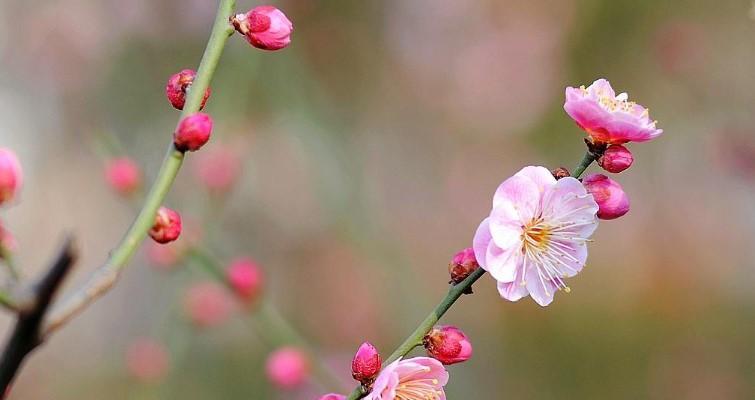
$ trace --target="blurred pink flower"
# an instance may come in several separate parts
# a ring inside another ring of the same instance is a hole
[[[184,252],[185,248],[176,242],[166,244],[162,244],[152,241],[147,244],[146,255],[149,262],[158,269],[165,270],[169,270],[179,262]]]
[[[291,41],[291,35],[293,31],[293,25],[283,12],[272,6],[258,6],[244,14],[239,14],[232,18],[232,22],[237,31],[245,36],[248,42],[257,48],[265,50],[279,50],[288,46]]]
[[[578,179],[568,177],[556,180],[548,169],[529,165],[501,184],[494,195],[493,208],[489,217],[482,221],[474,237],[473,246],[479,264],[497,280],[500,295],[507,300],[516,301],[529,294],[540,306],[546,306],[552,302],[555,291],[562,289],[570,291],[563,278],[574,277],[584,266],[587,256],[587,241],[597,227],[596,214],[599,206]]]
[[[132,376],[141,381],[148,382],[156,382],[161,380],[167,373],[169,369],[169,354],[162,344],[150,338],[142,338],[133,342],[126,351],[126,365],[129,372]]]
[[[13,235],[4,226],[0,220],[0,246],[6,251],[14,252],[17,246],[17,243]],[[0,252],[0,258],[3,256]]]
[[[200,182],[209,190],[215,192],[223,192],[231,189],[238,179],[242,169],[242,164],[238,153],[229,147],[223,146],[213,146],[198,154],[194,170],[195,175]]]
[[[292,389],[302,384],[308,379],[310,371],[309,362],[306,355],[301,350],[291,347],[283,347],[270,354],[266,362],[266,373],[271,382],[277,386],[284,389]]]
[[[262,271],[256,263],[250,259],[246,258],[240,258],[231,262],[226,271],[226,278],[231,286],[239,297],[248,303],[256,300],[262,289],[264,281]]]
[[[213,282],[203,282],[194,285],[189,288],[185,295],[184,304],[185,312],[192,322],[199,327],[205,328],[215,326],[227,320],[232,310],[233,305],[227,293],[226,289]]]
[[[446,398],[443,387],[447,384],[449,376],[443,365],[437,360],[426,357],[416,357],[404,360],[400,359],[387,366],[378,376],[373,386],[372,392],[365,397],[366,400],[392,400],[396,399],[407,400],[445,400]]]
[[[567,87],[564,109],[575,121],[596,142],[612,144],[621,144],[629,142],[644,142],[655,138],[662,134],[663,130],[656,128],[656,121],[649,120],[649,110],[638,104],[628,101],[627,93],[622,93],[617,96],[608,81],[604,79],[598,79],[586,89],[583,85],[579,88]]]
[[[346,396],[339,394],[334,393],[330,393],[320,397],[318,400],[346,400]]]
[[[5,148],[0,148],[0,204],[3,204],[14,199],[23,183],[23,176],[20,162],[13,151]]]
[[[466,361],[471,358],[473,351],[472,344],[462,330],[454,326],[439,326],[434,328],[428,333],[423,341],[424,347],[426,348],[428,355],[436,359],[445,365],[449,365]]]
[[[110,160],[107,164],[105,173],[108,184],[116,191],[120,194],[125,195],[131,194],[138,189],[141,184],[142,172],[138,165],[131,159],[127,157],[121,157]]]
[[[615,181],[602,174],[591,174],[583,179],[583,183],[589,193],[590,192],[597,203],[599,208],[597,214],[598,218],[606,220],[610,220],[618,218],[626,214],[630,208],[630,203],[628,197],[621,186]]]

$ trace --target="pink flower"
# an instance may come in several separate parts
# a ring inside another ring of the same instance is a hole
[[[186,95],[196,76],[196,71],[189,69],[184,69],[170,77],[165,87],[166,96],[173,107],[182,111],[185,104]],[[211,93],[211,89],[208,87],[205,92],[200,106],[200,110],[204,108],[207,101]]]
[[[339,394],[334,393],[330,393],[320,397],[318,400],[346,400],[346,396]]]
[[[474,252],[474,248],[466,248],[466,249],[459,251],[452,259],[449,265],[449,273],[451,277],[451,283],[458,284],[468,277],[472,272],[479,268]]]
[[[226,278],[237,295],[246,302],[253,302],[258,296],[262,289],[264,280],[262,272],[255,262],[246,258],[239,258],[232,262],[226,271]]]
[[[258,6],[251,10],[245,14],[239,14],[232,18],[232,23],[237,31],[245,36],[248,42],[257,48],[265,50],[279,50],[288,46],[291,41],[291,34],[293,31],[293,25],[283,12],[272,6]]]
[[[365,342],[360,345],[352,361],[352,377],[356,380],[364,384],[371,382],[378,374],[382,366],[382,360],[380,355],[376,348],[369,342]]]
[[[277,386],[284,389],[292,389],[302,384],[308,379],[310,371],[309,361],[304,353],[297,348],[289,347],[283,347],[271,353],[266,362],[266,373],[271,382]]]
[[[185,250],[185,246],[181,245],[180,242],[173,242],[166,244],[162,244],[155,242],[150,242],[147,246],[146,255],[149,262],[158,269],[163,270],[171,270],[181,259]]]
[[[141,186],[141,170],[137,164],[131,159],[127,157],[111,159],[107,164],[105,173],[108,184],[120,194],[127,195],[136,191]]]
[[[167,374],[170,366],[169,354],[162,344],[150,338],[141,338],[130,345],[126,353],[126,365],[128,370],[131,375],[141,381],[152,383],[159,381]]]
[[[443,365],[435,359],[426,357],[418,357],[404,360],[400,359],[387,366],[378,376],[371,392],[363,399],[370,400],[446,400],[444,387],[447,383],[449,376]]]
[[[631,152],[627,148],[622,145],[610,145],[598,160],[598,164],[606,171],[614,173],[619,173],[627,169],[632,165],[634,160]]]
[[[20,163],[14,152],[5,148],[0,148],[0,205],[12,200],[16,197],[18,191],[22,185],[23,176]]]
[[[208,190],[215,192],[224,192],[228,190],[235,184],[239,177],[242,169],[242,164],[239,155],[232,148],[220,146],[210,148],[198,155],[194,171],[196,177]]]
[[[155,222],[149,233],[152,239],[159,243],[163,244],[171,242],[177,239],[180,235],[182,228],[182,223],[180,213],[166,207],[160,207],[155,217]]]
[[[187,315],[195,325],[202,328],[206,328],[218,325],[226,320],[229,316],[232,310],[232,302],[224,288],[212,282],[203,282],[190,287],[185,294],[184,303],[184,308]]]
[[[566,100],[563,108],[575,121],[596,142],[612,144],[621,144],[629,142],[642,142],[650,140],[662,134],[663,130],[656,128],[656,121],[650,120],[648,109],[638,104],[628,101],[627,93],[622,93],[617,96],[608,81],[600,78],[587,88],[583,86],[579,88],[567,87],[566,92]]]
[[[550,304],[556,290],[570,291],[563,278],[574,277],[583,267],[587,257],[586,243],[596,228],[598,205],[582,184],[576,178],[566,177],[558,180],[544,167],[527,166],[501,184],[494,195],[493,208],[489,217],[482,221],[474,237],[473,246],[478,263],[498,281],[498,289],[501,296],[511,301],[516,301],[530,294],[541,307]]]
[[[445,365],[449,365],[466,361],[471,358],[473,351],[472,344],[462,330],[453,326],[439,326],[432,329],[426,336],[423,342],[429,356],[433,357]]]
[[[606,220],[616,219],[626,214],[630,208],[630,203],[628,197],[621,186],[615,181],[602,174],[591,174],[583,179],[583,183],[587,190],[593,196],[599,207],[597,214],[598,218]]]
[[[182,119],[174,135],[174,143],[176,148],[180,151],[196,151],[209,141],[213,126],[212,118],[208,114],[202,113],[195,113]]]

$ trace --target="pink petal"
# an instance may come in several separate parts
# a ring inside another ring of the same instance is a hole
[[[487,264],[484,268],[490,273],[493,278],[500,282],[512,282],[515,278],[516,272],[522,262],[522,254],[519,247],[512,247],[506,250],[499,248],[494,241],[491,241],[488,247],[486,255],[486,260]]]
[[[502,202],[498,207],[494,208],[489,219],[490,233],[497,246],[504,250],[508,250],[512,247],[518,247],[521,243],[521,238],[523,221],[520,216],[520,211],[516,209],[516,205],[509,202]],[[530,220],[534,214],[535,208],[532,211],[528,210],[521,212],[532,213],[531,216],[526,220]]]
[[[473,239],[473,247],[476,260],[481,267],[486,268],[487,262],[486,257],[488,246],[492,239],[490,231],[489,222],[490,218],[487,218],[482,221],[478,227]]]
[[[517,176],[526,177],[536,184],[538,191],[538,198],[549,187],[556,183],[556,180],[552,174],[547,168],[539,166],[527,166],[514,175]]]
[[[553,301],[553,297],[557,288],[546,276],[541,279],[538,275],[538,273],[534,266],[528,269],[526,279],[526,288],[529,292],[531,296],[539,305],[544,307],[548,305]]]
[[[493,206],[494,211],[499,208],[505,207],[499,212],[511,218],[515,215],[519,216],[518,221],[530,220],[534,215],[539,204],[540,191],[538,186],[528,177],[517,174],[505,180],[494,193]],[[515,214],[511,213],[515,210]]]
[[[520,280],[516,280],[512,282],[498,282],[497,286],[499,293],[503,298],[513,302],[517,301],[522,298],[527,296],[529,293],[526,287],[522,285]]]

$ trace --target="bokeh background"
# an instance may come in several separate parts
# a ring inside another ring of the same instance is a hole
[[[654,142],[631,145],[636,165],[617,177],[632,199],[631,213],[619,220],[600,223],[585,271],[545,310],[528,299],[513,304],[500,299],[487,276],[443,320],[462,327],[473,340],[476,353],[472,361],[451,368],[450,399],[755,399],[755,201],[755,7],[745,0],[541,1],[454,0],[312,1],[275,1],[296,24],[293,45],[278,53],[263,53],[232,37],[212,85],[213,93],[207,108],[217,123],[208,149],[230,148],[243,162],[243,171],[231,193],[211,195],[197,184],[196,170],[207,166],[192,154],[166,204],[181,211],[196,232],[193,236],[222,264],[238,256],[252,256],[267,273],[263,303],[290,322],[342,382],[324,382],[316,376],[299,390],[279,391],[265,380],[264,359],[287,335],[271,332],[253,310],[236,307],[226,321],[210,329],[196,329],[188,322],[182,307],[186,287],[212,277],[183,260],[171,268],[155,266],[144,249],[128,267],[119,286],[34,353],[17,382],[10,399],[314,399],[320,393],[350,389],[349,360],[360,342],[370,340],[387,355],[446,292],[447,263],[454,252],[469,245],[477,224],[487,215],[496,185],[525,165],[574,166],[583,154],[582,134],[562,110],[564,88],[603,78],[648,107],[666,133]],[[40,2],[0,1],[0,145],[17,151],[27,175],[20,202],[0,215],[19,243],[17,258],[28,278],[41,271],[66,231],[75,233],[83,257],[67,289],[83,281],[115,245],[135,214],[134,205],[113,194],[102,177],[105,160],[115,154],[132,156],[145,169],[147,183],[155,175],[178,115],[163,97],[168,75],[199,62],[217,3],[209,0],[51,0]],[[159,339],[170,352],[170,371],[161,379],[144,383],[128,373],[124,353],[141,336]],[[1,321],[6,333],[12,318],[4,314]],[[239,11],[257,4],[239,0]]]

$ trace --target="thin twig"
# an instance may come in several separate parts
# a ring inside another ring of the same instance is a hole
[[[8,392],[8,388],[16,375],[26,356],[42,343],[43,339],[40,330],[42,322],[54,296],[76,260],[76,254],[73,244],[73,240],[69,237],[65,242],[56,259],[38,283],[29,288],[33,301],[29,308],[19,311],[17,322],[12,333],[7,342],[0,359],[0,399],[4,399]]]

